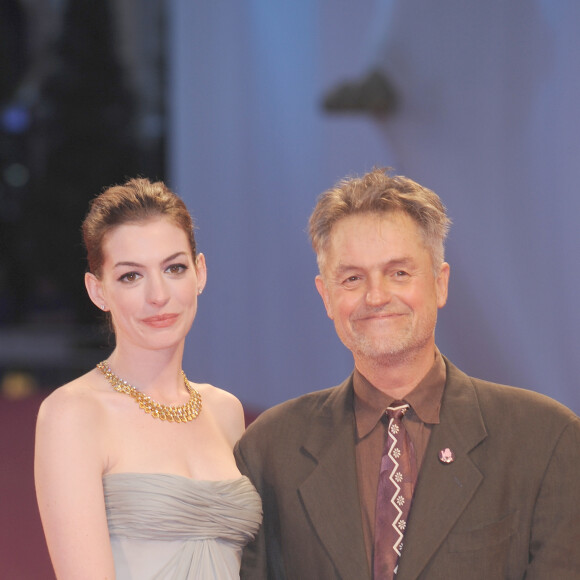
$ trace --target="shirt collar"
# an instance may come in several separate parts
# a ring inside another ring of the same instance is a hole
[[[405,401],[409,404],[414,412],[423,423],[432,424],[438,424],[440,407],[446,378],[446,368],[445,363],[438,349],[436,347],[433,365],[426,375],[412,391],[405,397]],[[372,431],[394,399],[376,388],[355,368],[353,375],[354,399],[354,409],[358,438],[362,439]]]

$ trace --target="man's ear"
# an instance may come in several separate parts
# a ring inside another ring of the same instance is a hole
[[[440,268],[439,273],[436,279],[437,295],[437,304],[438,308],[442,308],[446,303],[448,295],[448,287],[450,272],[450,267],[447,262],[443,262]]]
[[[108,310],[107,304],[103,293],[101,281],[93,274],[88,271],[85,275],[85,285],[88,294],[92,302],[100,309],[104,311]]]
[[[324,280],[320,274],[315,277],[315,283],[317,290],[321,297],[323,301],[328,317],[333,321],[333,316],[328,289]]]

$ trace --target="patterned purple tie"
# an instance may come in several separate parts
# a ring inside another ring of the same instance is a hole
[[[414,449],[407,432],[402,422],[402,418],[409,408],[408,404],[395,400],[387,410],[386,414],[389,420],[385,438],[385,444],[382,457],[377,493],[375,523],[373,571],[373,580],[392,580],[396,578],[398,562],[403,546],[403,539],[416,479]]]

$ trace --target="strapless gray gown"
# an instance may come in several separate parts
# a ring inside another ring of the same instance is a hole
[[[239,579],[239,573],[242,548],[255,536],[262,519],[261,500],[255,489],[245,476],[233,480],[215,481],[195,480],[171,474],[116,473],[103,476],[103,482],[108,524],[115,564],[116,580],[222,580]]]

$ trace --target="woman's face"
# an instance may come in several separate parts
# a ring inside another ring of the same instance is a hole
[[[115,332],[117,345],[133,345],[141,348],[158,350],[173,347],[183,342],[194,320],[197,308],[197,297],[205,285],[206,277],[205,259],[201,253],[194,264],[188,237],[183,230],[164,217],[159,217],[147,221],[124,224],[116,227],[106,234],[103,241],[103,265],[100,280],[90,273],[86,275],[87,289],[92,300],[100,308],[110,311]]]

